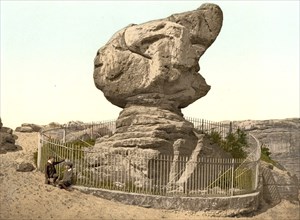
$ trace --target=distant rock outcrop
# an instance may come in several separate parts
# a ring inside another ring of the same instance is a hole
[[[259,120],[254,120],[238,121],[234,122],[234,124],[245,129],[246,131],[250,131],[264,146],[269,148],[271,153],[271,158],[279,162],[288,171],[293,175],[295,175],[300,179],[300,118],[290,118],[288,119]]]
[[[15,140],[18,138],[17,136],[13,134],[13,130],[12,129],[7,127],[3,127],[3,125],[0,117],[0,153],[4,153],[12,151],[15,151],[21,148],[15,144]]]
[[[34,124],[27,123],[23,123],[21,126],[16,128],[15,131],[20,132],[29,132],[27,133],[34,132],[39,132],[42,128],[42,126]]]

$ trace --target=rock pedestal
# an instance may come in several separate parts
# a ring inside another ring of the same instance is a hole
[[[104,148],[108,146],[115,148],[127,148],[151,149],[159,153],[172,155],[174,153],[173,142],[179,139],[184,140],[177,149],[180,153],[180,155],[190,155],[194,148],[197,142],[197,139],[193,132],[193,124],[187,121],[181,116],[171,111],[155,107],[135,106],[131,106],[124,109],[117,120],[116,125],[117,129],[114,135],[108,138],[98,139],[95,148]]]

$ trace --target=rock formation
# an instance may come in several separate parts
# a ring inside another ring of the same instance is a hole
[[[97,139],[94,149],[103,149],[143,152],[149,153],[147,160],[151,160],[155,155],[164,154],[174,155],[175,150],[177,156],[191,156],[197,144],[198,139],[193,131],[194,125],[184,119],[180,110],[198,99],[206,95],[210,89],[205,80],[198,72],[200,68],[198,63],[200,58],[217,37],[222,27],[223,15],[221,9],[215,4],[204,4],[196,10],[172,15],[166,18],[147,22],[139,25],[133,24],[126,27],[115,33],[105,46],[99,49],[94,61],[94,80],[96,87],[102,91],[107,99],[113,104],[123,108],[116,122],[116,132],[110,137],[105,137]],[[135,161],[131,160],[134,165],[140,164],[146,158],[139,158]],[[151,169],[146,166],[139,169],[144,170]]]
[[[94,80],[96,87],[102,91],[107,99],[113,104],[123,108],[116,122],[116,131],[114,135],[108,138],[98,138],[95,148],[147,149],[156,154],[165,153],[174,154],[173,143],[180,138],[180,145],[176,147],[180,155],[191,155],[197,143],[197,138],[193,132],[193,124],[184,119],[180,109],[185,107],[207,94],[210,87],[198,72],[200,68],[198,63],[200,58],[207,49],[215,40],[221,29],[223,17],[221,9],[217,5],[211,4],[204,4],[196,10],[172,15],[166,18],[152,21],[137,25],[130,25],[115,33],[106,45],[99,49],[95,59]]]
[[[262,177],[262,198],[268,203],[275,204],[279,203],[283,199],[288,200],[293,202],[295,201],[299,201],[298,195],[299,185],[296,175],[291,175],[288,171],[279,169],[268,163],[261,161],[260,164],[260,173]]]
[[[16,151],[16,150],[20,149],[20,147],[16,145],[15,146],[15,141],[18,137],[17,136],[13,134],[13,130],[12,129],[7,127],[3,127],[3,125],[0,117],[0,153],[4,153],[12,151]]]
[[[35,168],[31,163],[26,162],[22,162],[21,165],[20,163],[16,169],[17,172],[30,172],[36,169]]]
[[[261,120],[254,120],[238,121],[234,122],[235,125],[241,127],[255,135],[264,146],[270,149],[272,159],[279,162],[283,167],[293,175],[296,175],[300,181],[300,177],[300,119],[298,118],[291,118],[287,119],[283,119]]]
[[[31,132],[39,132],[42,128],[42,126],[34,124],[28,123],[23,123],[21,126],[16,128],[15,131],[20,132],[30,133]]]

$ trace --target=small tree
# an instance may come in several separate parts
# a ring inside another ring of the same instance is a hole
[[[263,144],[262,143],[261,150],[261,158],[260,158],[261,160],[266,162],[269,163],[274,164],[272,165],[276,166],[276,162],[275,161],[271,159],[270,155],[271,155],[270,149],[266,146]]]
[[[242,130],[238,128],[236,132],[232,133],[231,133],[222,141],[221,146],[225,151],[230,153],[234,158],[245,158],[247,155],[245,151],[244,150],[245,147],[248,147],[246,136],[246,133]]]
[[[232,156],[234,158],[246,158],[247,154],[244,150],[245,147],[248,147],[248,145],[246,137],[246,133],[242,130],[238,128],[236,132],[228,134],[224,140],[222,138],[219,132],[213,131],[209,134],[208,135],[209,139],[220,146],[224,151],[229,152]]]

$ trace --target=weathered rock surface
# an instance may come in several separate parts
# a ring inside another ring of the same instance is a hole
[[[178,107],[180,108],[185,107],[207,94],[210,88],[206,83],[204,78],[198,72],[200,68],[198,62],[200,58],[209,46],[213,43],[220,31],[223,17],[221,9],[217,5],[209,4],[205,4],[196,10],[179,14],[175,14],[167,18],[153,21],[138,25],[131,25],[117,32],[104,47],[100,48],[95,59],[94,79],[96,87],[103,91],[106,98],[115,105],[123,108],[127,105],[135,105],[139,104],[169,108],[176,111]]]
[[[13,130],[12,129],[7,127],[3,127],[3,125],[0,117],[0,153],[4,153],[12,151],[16,151],[16,150],[20,149],[20,147],[16,145],[15,146],[15,141],[18,137],[17,136],[13,134]]]
[[[291,201],[299,201],[298,194],[299,187],[298,186],[299,184],[296,175],[292,175],[288,172],[284,170],[281,170],[274,166],[263,161],[261,161],[260,166],[260,172],[263,178],[263,186],[262,195],[264,199],[267,203],[271,203],[276,204],[280,202],[283,199]]]
[[[300,178],[300,118],[291,118],[287,119],[260,120],[254,120],[238,121],[233,123],[251,132],[260,142],[270,149],[271,154],[271,158],[278,162],[286,168],[292,175],[296,174],[299,180]]]

